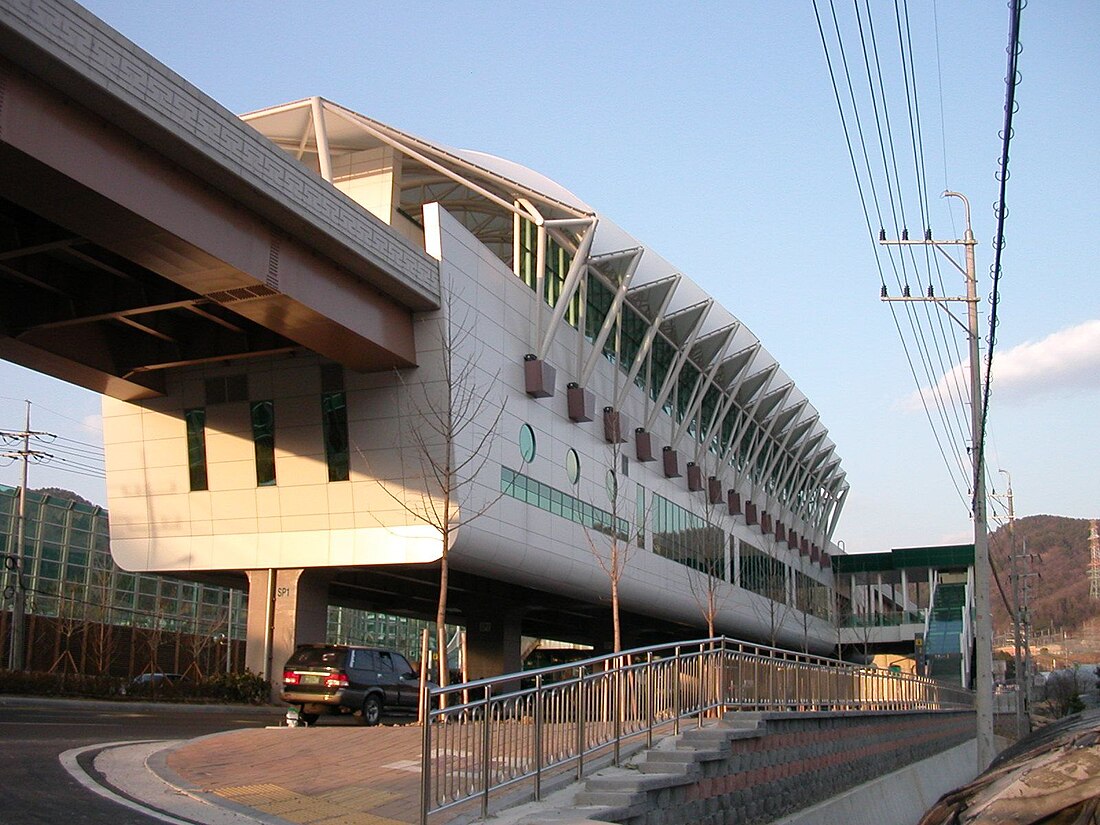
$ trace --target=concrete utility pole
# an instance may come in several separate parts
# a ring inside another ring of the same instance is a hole
[[[9,670],[23,670],[25,666],[25,627],[26,597],[25,560],[24,554],[26,495],[28,480],[28,466],[30,458],[43,455],[29,449],[31,435],[41,435],[30,430],[30,403],[29,399],[26,403],[25,425],[22,432],[0,431],[0,438],[9,443],[21,441],[21,449],[6,451],[0,454],[2,458],[22,459],[23,464],[14,547],[10,549],[5,559],[5,567],[14,573],[13,598],[13,607],[8,664]]]
[[[1018,738],[1026,735],[1029,726],[1025,722],[1025,707],[1023,685],[1027,678],[1024,672],[1022,649],[1022,630],[1023,620],[1022,609],[1020,559],[1016,544],[1014,506],[1014,501],[1010,471],[1002,470],[998,471],[1008,478],[1007,495],[1008,523],[1010,544],[1011,574],[1013,589],[1014,661],[1016,687],[1016,729]]]
[[[983,772],[995,755],[993,732],[992,622],[990,598],[991,574],[986,517],[986,490],[984,478],[980,359],[980,331],[978,325],[978,299],[974,249],[977,244],[972,231],[969,202],[961,193],[946,191],[942,196],[959,198],[965,206],[966,229],[962,240],[934,241],[928,229],[925,239],[912,241],[905,238],[891,241],[880,235],[880,243],[884,245],[913,245],[930,246],[942,254],[966,277],[966,297],[939,297],[934,295],[930,286],[927,297],[912,297],[907,294],[897,299],[882,295],[882,301],[897,301],[934,302],[966,330],[969,344],[971,407],[972,511],[975,551],[974,569],[975,591],[974,595],[975,613],[977,743],[978,771]],[[947,302],[965,302],[967,306],[967,324],[963,325],[946,307]],[[962,245],[965,251],[965,270],[942,247]]]

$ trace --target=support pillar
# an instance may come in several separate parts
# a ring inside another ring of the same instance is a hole
[[[474,680],[518,672],[522,669],[521,608],[508,606],[495,611],[472,615],[466,627],[467,668],[470,680]]]
[[[246,653],[246,665],[252,672],[264,675],[272,686],[273,697],[280,683],[282,666],[298,644],[326,641],[328,596],[331,573],[323,568],[260,570],[246,571],[249,582]]]

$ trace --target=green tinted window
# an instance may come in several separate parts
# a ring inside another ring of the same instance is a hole
[[[255,454],[257,486],[273,486],[276,482],[276,471],[274,445],[275,439],[274,406],[273,401],[259,401],[251,403],[251,416]]]
[[[345,481],[349,479],[350,463],[346,395],[341,391],[325,393],[322,397],[322,413],[323,435],[329,481]]]
[[[525,423],[520,427],[519,438],[519,445],[521,456],[524,462],[529,463],[535,458],[536,452],[536,441],[534,432],[529,424]]]
[[[206,448],[205,439],[205,408],[193,408],[185,411],[190,491],[204,491],[208,489]]]

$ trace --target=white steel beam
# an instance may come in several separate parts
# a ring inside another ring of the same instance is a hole
[[[333,179],[330,150],[324,116],[322,101],[320,97],[311,97],[310,102],[310,109],[318,155],[321,175],[323,179],[331,183]]]
[[[665,291],[660,304],[644,335],[633,364],[624,383],[620,388],[614,400],[614,409],[619,410],[624,402],[626,394],[634,383],[641,368],[647,361],[654,340],[665,317],[667,310],[681,277],[678,273],[667,276],[672,282]],[[648,385],[643,388],[645,400],[649,403],[649,389]]]
[[[575,252],[565,279],[564,279],[562,291],[536,353],[540,360],[545,358],[561,325],[571,300],[587,270],[589,255],[597,226],[597,218],[584,219],[587,223],[587,227]]]
[[[702,380],[698,382],[694,393],[683,418],[673,436],[673,443],[679,442],[690,423],[697,415],[707,392],[713,384],[715,374],[721,364],[725,352],[730,344],[740,323],[735,323],[708,335],[707,339],[714,337],[724,336],[724,340],[719,343],[710,363],[705,370],[700,370]],[[703,437],[703,422],[699,421],[697,425],[697,443]],[[697,464],[700,450],[694,449]],[[695,364],[697,368],[701,365]]]
[[[677,356],[664,381],[661,389],[647,418],[644,426],[646,430],[651,430],[658,411],[662,409],[670,391],[675,386],[683,366],[687,359],[689,351],[695,340],[713,304],[713,299],[708,299],[703,302],[704,306],[700,309],[698,305],[681,310],[683,313],[698,312],[698,317],[691,328],[683,346],[679,347]],[[672,320],[675,316],[670,316],[665,322]]]
[[[620,310],[631,282],[641,260],[644,249],[639,247],[632,252],[626,269],[619,284],[614,297],[590,351],[587,361],[579,371],[578,382],[582,387],[586,385],[600,356],[608,335],[618,319]],[[614,368],[619,369],[617,363]]]

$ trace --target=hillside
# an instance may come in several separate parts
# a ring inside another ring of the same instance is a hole
[[[1037,515],[1017,519],[1015,523],[1016,545],[1021,551],[1025,544],[1028,554],[1038,554],[1039,558],[1033,559],[1032,571],[1040,575],[1031,577],[1030,604],[1033,630],[1037,632],[1052,627],[1057,630],[1076,631],[1090,619],[1100,616],[1100,600],[1089,599],[1088,552],[1089,520],[1046,515]],[[990,538],[991,559],[1010,604],[1013,598],[1010,557],[1012,544],[1009,528],[1001,526]],[[994,633],[1003,633],[1011,630],[1011,623],[1003,600],[994,585],[992,596]]]

